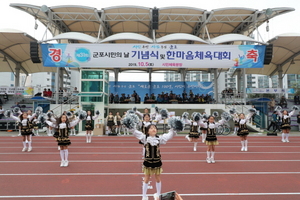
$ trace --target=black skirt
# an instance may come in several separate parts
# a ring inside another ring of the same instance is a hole
[[[189,133],[188,137],[193,138],[199,138],[200,134],[201,133],[195,132],[189,132]]]
[[[69,134],[67,129],[56,129],[60,131],[56,131],[53,136],[54,137],[55,137],[58,144],[58,146],[67,146],[71,145],[71,142],[69,138]]]
[[[108,121],[107,124],[107,126],[114,126],[114,124],[115,126],[114,121]]]
[[[94,130],[94,128],[93,124],[91,120],[87,120],[85,126],[85,130],[90,131]]]

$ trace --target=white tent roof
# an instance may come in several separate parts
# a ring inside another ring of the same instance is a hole
[[[248,74],[259,74],[266,75],[270,76],[278,74],[279,66],[281,66],[283,74],[300,74],[300,33],[287,33],[276,36],[267,43],[273,44],[273,57],[271,62],[269,65],[265,65],[264,68],[258,69],[247,69],[246,72]]]
[[[55,72],[57,68],[49,67],[43,67],[42,63],[35,64],[31,62],[30,55],[30,41],[37,41],[34,38],[22,31],[14,29],[0,29],[0,72],[14,72],[18,65],[22,72],[26,74],[34,73],[39,72]]]
[[[224,34],[226,35],[222,35],[212,39],[209,41],[213,44],[219,44],[231,42],[240,41],[245,41],[264,44],[266,43],[260,41],[254,40],[254,39],[244,35],[238,34]]]

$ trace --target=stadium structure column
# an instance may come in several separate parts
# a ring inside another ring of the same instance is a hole
[[[149,86],[150,84],[149,95],[153,94],[152,93],[152,89],[151,91],[152,85],[152,68],[148,68],[148,70],[147,70],[149,74]]]
[[[216,67],[214,70],[213,68],[214,74],[214,98],[216,103],[220,102],[219,101],[218,94],[218,70]]]
[[[119,68],[114,68],[115,82],[118,82],[118,77],[120,70]]]
[[[186,91],[186,83],[185,85],[186,77],[186,69],[181,68],[180,70],[179,68],[179,72],[181,76],[181,81],[184,82],[184,90],[182,91]]]
[[[60,67],[59,70],[59,88],[60,86],[63,90],[64,75],[63,70],[65,69]]]
[[[242,91],[241,88],[242,90],[241,83],[241,70],[239,69],[237,69],[237,92],[242,92]]]
[[[19,87],[20,85],[20,70],[21,66],[20,68],[20,63],[17,63],[15,70],[15,87]]]
[[[282,90],[283,86],[283,76],[282,72],[283,74],[282,66],[280,65],[277,66],[278,70],[278,80],[279,88],[281,88]]]

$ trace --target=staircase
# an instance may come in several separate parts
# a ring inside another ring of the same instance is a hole
[[[225,111],[229,113],[229,110],[233,108],[235,108],[238,114],[239,113],[245,113],[243,114],[247,115],[249,114],[248,110],[253,107],[250,105],[226,105],[225,110]],[[264,131],[260,128],[260,116],[258,115],[255,116],[255,121],[256,125],[252,125],[254,124],[248,122],[247,125],[247,126],[250,131],[260,132]]]

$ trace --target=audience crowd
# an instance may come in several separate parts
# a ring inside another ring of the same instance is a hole
[[[206,95],[202,94],[194,94],[192,90],[189,91],[191,92],[187,93],[185,91],[181,94],[176,94],[172,92],[174,91],[170,91],[170,93],[165,93],[163,92],[157,95],[153,93],[150,95],[147,93],[142,100],[140,96],[135,90],[131,95],[122,93],[120,98],[118,94],[110,94],[109,101],[112,105],[112,103],[118,104],[116,103],[140,103],[141,101],[145,103],[195,103],[206,104],[210,104],[214,103],[214,100],[211,95],[207,94]]]

